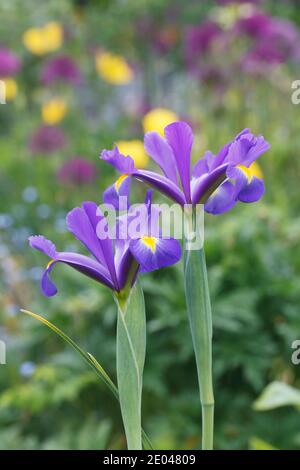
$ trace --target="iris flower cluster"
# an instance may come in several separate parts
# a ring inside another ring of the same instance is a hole
[[[156,189],[184,208],[189,205],[189,232],[193,230],[195,207],[202,203],[207,213],[220,214],[230,209],[239,201],[248,203],[259,200],[264,192],[264,182],[252,170],[252,165],[261,154],[268,150],[269,145],[263,136],[254,136],[248,128],[241,132],[215,155],[208,151],[191,167],[191,155],[194,137],[191,127],[186,122],[175,122],[165,127],[164,136],[154,131],[146,133],[144,141],[145,151],[160,168],[162,173],[137,168],[131,155],[123,155],[116,146],[111,150],[104,150],[100,157],[116,168],[121,174],[117,181],[104,191],[104,202],[118,211],[118,216],[112,225],[96,202],[85,202],[67,214],[67,228],[85,247],[91,256],[70,252],[59,252],[51,241],[40,235],[30,237],[29,242],[31,246],[49,256],[50,260],[42,276],[41,285],[42,292],[47,296],[55,296],[57,289],[50,276],[53,267],[58,263],[64,263],[112,290],[118,308],[116,349],[118,389],[118,394],[128,448],[132,450],[141,449],[143,432],[141,422],[142,381],[146,347],[146,325],[143,293],[137,280],[139,274],[175,264],[181,257],[181,246],[177,239],[162,236],[159,224],[160,212],[152,203],[152,190],[148,190],[144,203],[133,206],[128,202],[132,179],[137,179]],[[185,234],[184,265],[184,280],[186,301],[197,368],[202,414],[202,449],[211,450],[213,445],[214,401],[212,367],[212,324],[209,292],[204,251],[202,246],[193,251],[186,242],[189,234]],[[138,229],[131,230],[133,221],[135,227],[138,218]]]

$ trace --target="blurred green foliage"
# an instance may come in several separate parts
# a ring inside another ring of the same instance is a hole
[[[52,299],[43,298],[37,286],[45,258],[27,247],[29,234],[41,233],[56,242],[59,250],[78,246],[66,231],[64,223],[65,213],[85,200],[101,201],[102,192],[115,176],[114,171],[97,160],[98,152],[120,138],[142,138],[140,106],[146,101],[148,107],[165,106],[192,120],[199,136],[195,148],[216,150],[246,125],[256,133],[263,133],[273,147],[261,161],[267,189],[264,200],[251,206],[241,204],[225,215],[206,218],[206,248],[214,321],[214,372],[216,403],[216,449],[269,448],[300,449],[299,413],[290,407],[259,413],[251,405],[270,382],[278,380],[300,388],[300,368],[291,364],[292,342],[300,337],[300,247],[299,190],[300,112],[290,101],[290,82],[298,78],[296,69],[283,65],[278,80],[232,77],[231,87],[221,99],[215,90],[201,85],[187,74],[181,56],[182,34],[187,24],[202,22],[216,2],[190,2],[180,11],[180,3],[165,0],[137,1],[51,1],[45,2],[10,0],[1,3],[0,44],[22,55],[23,67],[18,77],[19,93],[15,101],[0,108],[0,266],[1,286],[0,336],[7,344],[7,365],[0,365],[0,449],[77,449],[124,448],[125,442],[118,405],[105,387],[78,357],[45,327],[19,312],[20,307],[29,308],[47,317],[98,359],[115,379],[115,342],[116,310],[109,291],[63,266],[58,266],[54,274],[60,293]],[[185,309],[181,264],[143,277],[147,314],[148,340],[143,393],[143,426],[158,449],[193,449],[199,446],[200,413],[194,360]],[[25,29],[50,20],[60,21],[67,31],[63,51],[75,58],[84,74],[85,84],[78,93],[66,85],[57,85],[49,91],[40,86],[38,76],[45,58],[32,56],[22,45],[21,36]],[[28,147],[28,137],[40,123],[40,106],[47,93],[60,93],[68,98],[70,110],[62,125],[68,140],[66,148],[51,155],[32,155]],[[103,47],[123,55],[138,67],[138,80],[126,90],[106,84],[95,73],[92,52],[97,47]],[[81,155],[98,166],[96,179],[91,185],[66,187],[57,180],[56,173],[61,163],[73,155]],[[175,6],[180,12],[175,22],[180,34],[174,47],[161,55],[152,49],[149,41],[138,35],[137,23],[148,17],[156,35],[173,18],[169,10]],[[296,2],[266,1],[265,10],[300,23],[299,10]],[[135,184],[135,200],[144,195],[144,188]]]

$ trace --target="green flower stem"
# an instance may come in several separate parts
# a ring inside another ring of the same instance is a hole
[[[212,318],[206,265],[204,251],[203,247],[195,250],[189,242],[191,233],[199,230],[196,221],[195,212],[191,212],[187,217],[187,222],[185,230],[184,271],[186,301],[197,369],[200,394],[200,399],[202,410],[202,450],[213,450],[213,445],[214,402],[212,374]]]
[[[127,446],[129,450],[142,450],[142,444],[141,410],[142,388],[142,380],[145,357],[146,345],[146,329],[145,310],[143,293],[138,283],[135,283],[134,287],[127,292],[122,292],[115,297],[118,308],[117,333],[117,376],[120,405],[127,442]]]

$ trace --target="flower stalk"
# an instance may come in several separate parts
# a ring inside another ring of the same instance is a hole
[[[141,410],[143,370],[144,366],[146,346],[146,325],[144,299],[142,290],[138,283],[134,284],[127,297],[123,295],[116,295],[115,297],[118,309],[117,332],[117,378],[121,411],[126,437],[128,450],[142,450],[142,444]]]
[[[213,450],[214,403],[212,369],[212,318],[207,273],[204,250],[203,246],[199,249],[193,249],[191,242],[192,235],[199,232],[195,208],[190,213],[186,214],[185,235],[184,266],[184,273],[185,291],[188,314],[193,344],[196,362],[200,395],[200,399],[202,410],[202,450]]]

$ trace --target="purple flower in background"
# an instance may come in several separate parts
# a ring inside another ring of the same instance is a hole
[[[187,61],[191,64],[195,57],[209,52],[213,42],[222,32],[220,26],[216,23],[210,20],[206,20],[201,24],[196,26],[192,26],[188,27],[186,31],[185,42],[185,54]]]
[[[53,82],[58,81],[63,81],[69,83],[73,85],[80,85],[82,81],[82,78],[80,70],[76,63],[68,56],[59,56],[49,60],[44,66],[41,73],[41,80],[43,84],[48,85]]]
[[[17,55],[8,49],[6,48],[2,48],[1,46],[0,51],[0,77],[3,78],[11,76],[16,74],[19,70],[21,66],[21,62]]]
[[[148,227],[152,226],[151,192],[148,192],[146,197],[144,215],[141,221],[141,231],[138,237],[132,238],[125,237],[114,240],[106,219],[94,202],[84,202],[81,207],[74,208],[67,216],[67,226],[70,232],[82,243],[93,257],[71,252],[58,252],[54,244],[42,236],[38,235],[29,237],[30,246],[49,256],[51,260],[44,271],[41,282],[41,289],[45,296],[54,296],[57,292],[57,288],[49,276],[56,263],[60,262],[68,265],[80,272],[119,293],[128,283],[134,284],[138,271],[147,272],[176,263],[181,258],[181,250],[179,242],[171,238],[160,238],[158,231],[149,232]],[[122,225],[122,220],[117,223]],[[132,214],[127,216],[132,218]]]
[[[275,18],[258,11],[251,15],[240,19],[235,26],[235,33],[240,34],[244,34],[253,39],[253,44],[241,60],[242,68],[248,72],[263,73],[266,67],[268,69],[275,64],[280,64],[290,60],[299,60],[300,56],[300,36],[298,30],[291,22]]]
[[[59,169],[57,173],[58,180],[63,184],[70,184],[79,185],[86,184],[90,183],[95,180],[96,176],[96,166],[92,163],[83,158],[79,157],[74,157],[64,163]]]
[[[60,128],[52,126],[42,126],[35,131],[30,138],[29,143],[29,148],[31,152],[35,154],[42,153],[49,154],[61,149],[65,146],[66,140],[63,132]]]
[[[263,12],[258,11],[254,11],[251,15],[244,17],[240,18],[236,23],[234,27],[235,31],[241,34],[245,34],[253,38],[257,38],[263,36],[272,23],[272,17]]]
[[[244,130],[232,141],[224,146],[215,156],[208,150],[201,159],[196,162],[191,171],[191,152],[194,138],[190,126],[184,122],[175,122],[165,127],[165,139],[156,132],[148,132],[145,136],[145,149],[148,154],[161,169],[164,175],[150,171],[136,169],[132,157],[121,155],[116,146],[113,150],[104,150],[100,157],[116,168],[122,175],[104,194],[104,202],[116,204],[117,198],[125,194],[132,177],[149,184],[174,201],[182,205],[203,203],[206,211],[215,214],[223,213],[233,207],[238,200],[244,202],[255,202],[264,194],[264,183],[251,172],[250,165],[263,153],[270,147],[267,141],[261,136],[254,136],[248,128]]]

